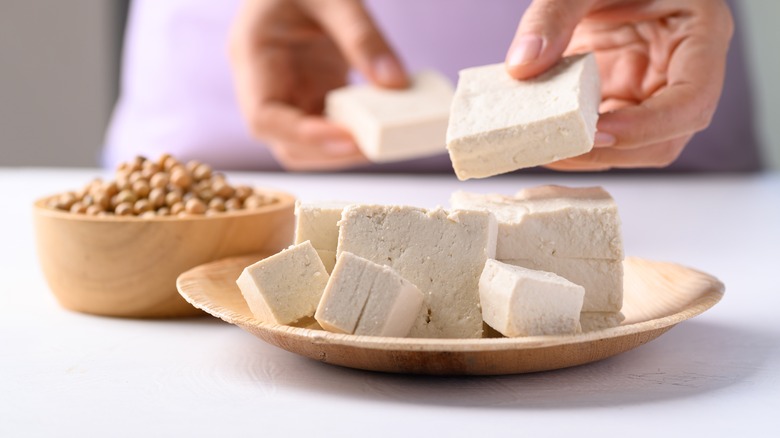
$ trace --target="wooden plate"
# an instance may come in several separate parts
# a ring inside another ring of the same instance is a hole
[[[715,305],[723,296],[725,286],[713,276],[675,264],[632,258],[625,259],[623,324],[618,327],[575,335],[513,338],[461,339],[421,339],[374,337],[338,334],[307,328],[263,323],[253,318],[235,282],[243,268],[266,256],[260,254],[221,260],[199,266],[180,275],[177,281],[178,292],[191,304],[225,321],[237,325],[268,343],[298,354],[327,363],[366,370],[402,373],[463,375],[487,375],[521,373],[558,369],[598,361],[640,346],[658,337],[680,322],[700,314]]]

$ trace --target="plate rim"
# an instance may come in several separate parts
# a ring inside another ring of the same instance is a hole
[[[286,325],[267,323],[239,314],[224,306],[211,304],[209,308],[191,296],[185,284],[193,274],[217,264],[227,264],[232,260],[249,258],[254,256],[266,257],[270,254],[259,253],[226,258],[200,265],[180,274],[176,282],[177,289],[182,297],[193,306],[228,323],[238,326],[245,330],[250,327],[272,334],[295,338],[300,341],[307,341],[315,345],[340,346],[370,350],[395,351],[470,353],[513,350],[527,350],[593,342],[633,335],[671,327],[681,322],[699,315],[711,308],[721,300],[725,293],[725,285],[715,277],[701,271],[671,262],[659,262],[636,257],[626,257],[625,260],[635,260],[671,264],[704,275],[710,279],[709,286],[698,298],[671,315],[600,330],[571,335],[552,335],[517,337],[487,338],[458,338],[454,339],[389,337],[331,333],[326,331]]]

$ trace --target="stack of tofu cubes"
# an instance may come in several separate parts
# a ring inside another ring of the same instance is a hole
[[[453,209],[481,209],[494,213],[499,224],[496,259],[506,264],[534,270],[554,273],[585,289],[580,320],[582,330],[589,331],[618,325],[624,318],[621,312],[623,293],[623,247],[621,235],[621,225],[616,205],[612,197],[601,187],[573,188],[558,186],[542,186],[519,191],[515,196],[487,195],[459,192],[453,194],[450,201]]]
[[[622,244],[617,209],[610,195],[600,188],[573,188],[546,186],[521,191],[516,196],[488,195],[457,192],[451,196],[452,210],[330,202],[300,203],[296,207],[297,221],[296,245],[246,268],[237,281],[252,313],[261,321],[288,325],[313,316],[323,330],[349,334],[430,338],[477,338],[485,336],[483,321],[504,336],[570,334],[618,325],[622,319]]]
[[[245,268],[237,282],[254,316],[260,321],[281,324],[291,324],[313,316],[323,329],[340,333],[388,336],[408,336],[426,338],[477,338],[482,336],[483,328],[479,305],[478,282],[486,261],[495,255],[497,222],[490,212],[469,210],[449,212],[439,209],[429,210],[413,207],[370,205],[350,205],[343,208],[337,203],[298,204],[296,244],[277,254]],[[319,247],[313,247],[309,233],[311,229],[330,234],[321,237]],[[331,273],[325,268],[334,252],[337,257]]]

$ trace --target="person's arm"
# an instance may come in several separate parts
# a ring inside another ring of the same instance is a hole
[[[531,78],[552,66],[563,54],[594,51],[598,60],[602,84],[602,103],[595,148],[587,154],[553,163],[546,166],[558,170],[603,170],[611,168],[665,167],[674,161],[694,134],[708,126],[717,106],[724,80],[726,55],[733,30],[732,16],[724,0],[535,0],[524,15],[506,57],[506,65],[510,74],[518,79]]]
[[[333,89],[345,85],[349,66],[355,68],[376,85],[393,88],[401,88],[407,86],[408,78],[400,62],[359,0],[245,0],[231,29],[230,47],[231,63],[237,95],[242,114],[254,137],[267,143],[276,159],[288,170],[321,170],[345,168],[366,162],[350,134],[322,117],[325,93]]]

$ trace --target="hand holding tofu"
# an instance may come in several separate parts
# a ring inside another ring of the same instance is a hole
[[[508,77],[525,81],[550,72],[563,56],[594,51],[602,76],[602,114],[594,140],[596,147],[581,155],[545,165],[558,170],[602,170],[614,167],[663,167],[675,160],[692,136],[710,123],[723,87],[727,52],[734,25],[725,0],[654,0],[642,2],[631,0],[534,0],[524,14],[504,61]],[[348,69],[353,68],[375,86],[392,89],[405,89],[410,82],[398,57],[361,1],[272,0],[244,2],[230,31],[230,49],[233,79],[242,115],[251,134],[267,145],[284,168],[296,170],[337,169],[366,163],[349,131],[321,117],[326,93],[347,84]],[[442,68],[449,56],[431,58],[430,66]],[[479,32],[468,32],[476,45],[482,45]],[[422,29],[430,35],[439,35],[434,30]],[[457,64],[474,62],[464,57]],[[429,37],[421,33],[408,39]],[[458,53],[456,46],[444,51]]]
[[[371,83],[381,87],[401,89],[408,85],[408,79],[401,63],[361,2],[353,1],[329,2],[306,0],[243,1],[230,33],[230,56],[234,83],[241,113],[254,138],[261,140],[268,146],[277,161],[287,170],[329,170],[350,167],[367,162],[349,132],[321,116],[325,96],[329,91],[346,85],[349,68],[354,67]]]
[[[734,26],[729,8],[724,0],[655,0],[639,2],[631,0],[606,1],[596,0],[535,0],[526,10],[506,57],[506,65],[509,75],[519,80],[527,80],[545,72],[558,62],[562,54],[594,52],[598,61],[602,84],[602,102],[595,147],[588,153],[572,158],[548,164],[550,168],[567,171],[604,170],[611,168],[664,167],[675,161],[693,135],[707,127],[715,111],[723,86],[727,53]]]

